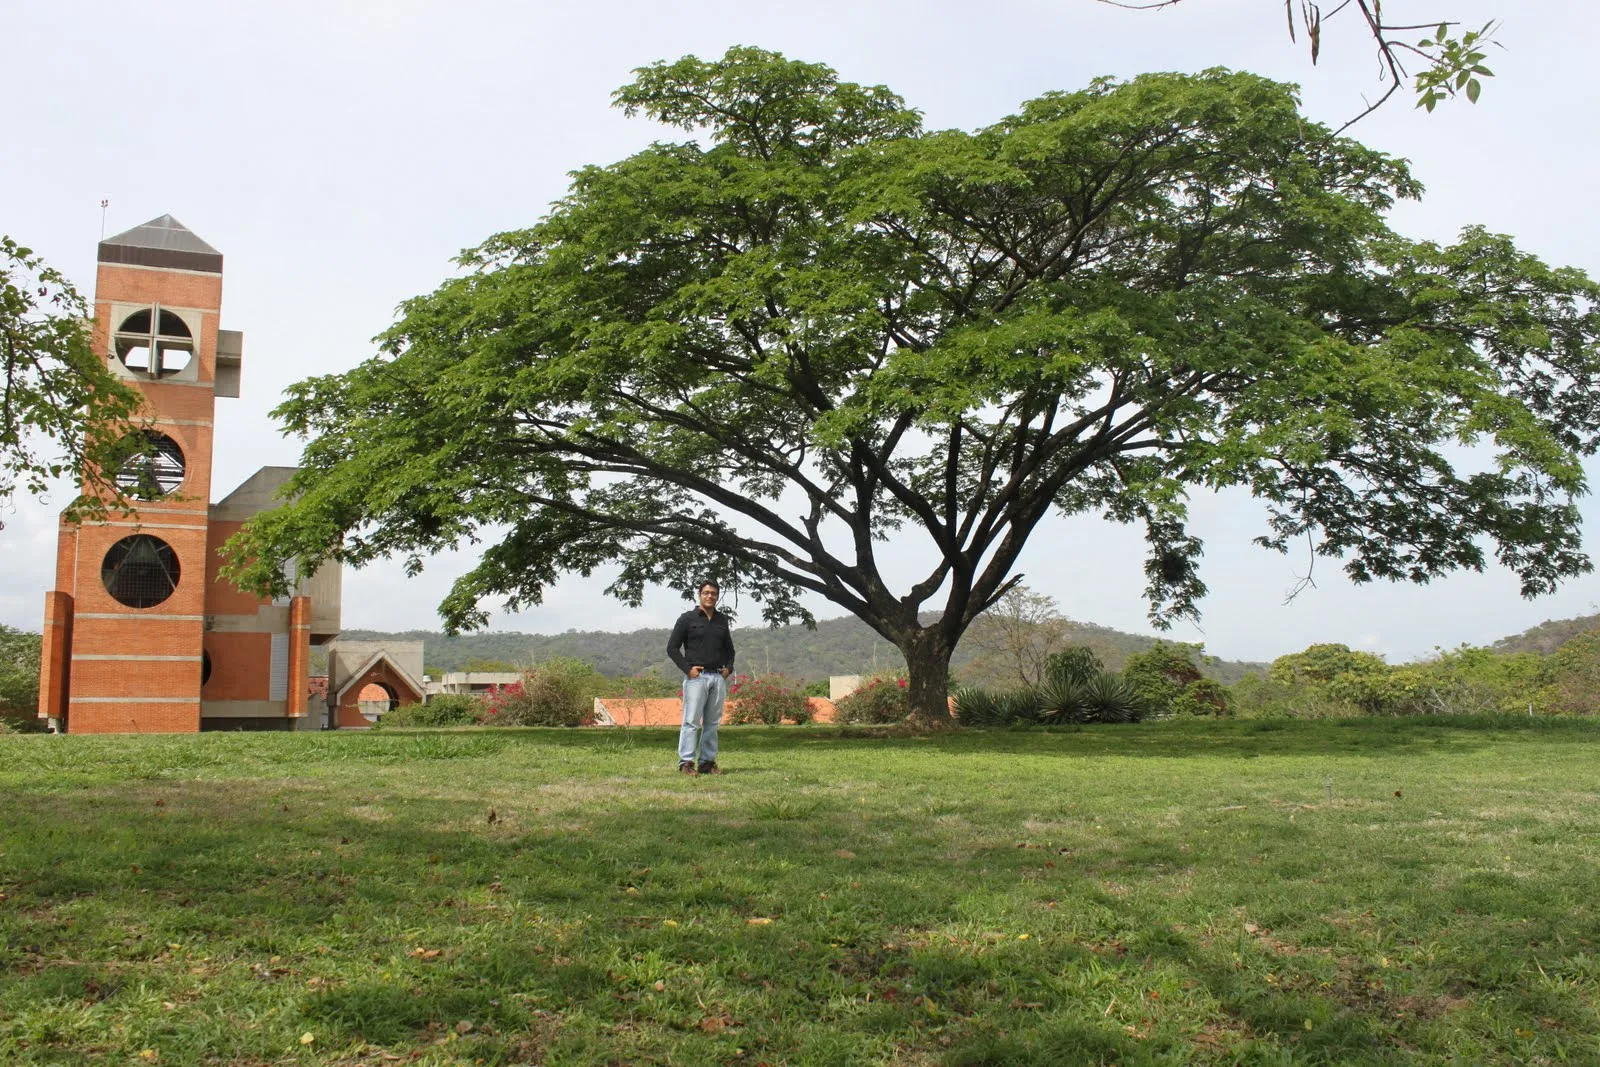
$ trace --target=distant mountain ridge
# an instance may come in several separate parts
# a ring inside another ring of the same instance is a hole
[[[1501,638],[1491,646],[1493,651],[1500,653],[1534,652],[1545,656],[1555,651],[1577,634],[1593,630],[1600,629],[1600,613],[1561,620],[1547,620],[1521,633]]]
[[[625,633],[574,631],[558,634],[508,632],[469,634],[453,637],[432,631],[387,632],[351,629],[341,635],[350,641],[423,641],[425,661],[431,671],[454,671],[475,660],[499,661],[522,666],[561,656],[581,659],[608,676],[676,675],[665,654],[669,628],[649,628]],[[759,625],[735,630],[740,669],[758,674],[781,674],[807,682],[833,675],[866,674],[903,669],[904,661],[898,650],[856,618],[848,617],[819,620],[814,631],[797,624],[773,629]],[[1159,638],[1127,633],[1092,624],[1073,622],[1070,643],[1090,646],[1109,669],[1120,669],[1130,655],[1153,646]],[[1264,670],[1267,664],[1217,660],[1208,664],[1208,673],[1230,685],[1251,671]],[[958,677],[975,662],[976,650],[965,646],[955,653],[951,667]]]

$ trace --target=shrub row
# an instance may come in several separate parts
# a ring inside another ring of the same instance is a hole
[[[1548,656],[1465,647],[1440,653],[1426,662],[1391,666],[1377,656],[1336,644],[1319,644],[1276,660],[1265,675],[1249,675],[1230,689],[1204,676],[1201,646],[1161,642],[1129,659],[1121,673],[1107,672],[1089,648],[1074,647],[1050,657],[1042,684],[1003,692],[958,686],[951,695],[958,720],[968,726],[1006,726],[1015,724],[1128,723],[1156,717],[1196,715],[1315,718],[1372,715],[1474,714],[1600,714],[1600,630],[1577,635]],[[387,713],[382,721],[389,726],[516,725],[571,726],[591,724],[595,696],[676,696],[677,687],[660,679],[605,679],[582,661],[559,659],[528,669],[518,683],[493,690],[483,698],[449,695]],[[783,676],[739,677],[731,687],[730,723],[806,723],[811,718],[805,695],[819,689],[816,683],[802,688]],[[888,724],[902,722],[910,711],[905,677],[882,674],[836,704],[841,724]]]

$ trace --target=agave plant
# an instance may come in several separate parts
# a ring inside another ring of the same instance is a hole
[[[1137,722],[1142,717],[1143,705],[1138,692],[1133,686],[1118,675],[1102,673],[1089,680],[1080,690],[1080,699],[1090,722],[1121,723]]]
[[[956,717],[962,725],[972,727],[994,727],[1007,726],[1020,721],[1037,721],[1039,717],[1037,695],[1030,689],[994,692],[974,687],[961,687],[953,693]]]
[[[1039,690],[1038,704],[1040,721],[1053,724],[1076,723],[1122,723],[1138,721],[1143,713],[1138,692],[1118,675],[1097,673],[1080,682],[1053,679]]]
[[[1085,684],[1053,676],[1037,692],[1037,716],[1039,721],[1049,724],[1081,723],[1089,721],[1087,705],[1084,700]]]
[[[1030,688],[1026,688],[998,693],[996,699],[1003,717],[1003,725],[1009,725],[1021,722],[1040,722],[1038,692]]]
[[[958,687],[952,694],[956,719],[965,727],[990,727],[1002,725],[999,703],[995,694],[977,687]]]

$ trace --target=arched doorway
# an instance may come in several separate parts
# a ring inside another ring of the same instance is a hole
[[[376,722],[386,712],[399,706],[401,700],[395,689],[384,681],[370,681],[357,694],[357,705],[362,716],[369,722]]]

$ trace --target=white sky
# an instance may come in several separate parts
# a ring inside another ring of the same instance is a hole
[[[219,400],[213,499],[219,499],[261,465],[296,463],[298,444],[280,437],[267,413],[291,381],[355,366],[402,300],[437,286],[458,250],[538,219],[578,165],[613,162],[670,133],[610,109],[608,95],[647,62],[748,43],[834,66],[846,80],[886,84],[924,112],[928,128],[980,127],[1046,90],[1079,88],[1095,75],[1230,66],[1302,83],[1309,114],[1337,125],[1378,89],[1374,56],[1352,17],[1329,25],[1319,67],[1288,36],[1279,0],[1189,0],[1173,10],[1139,14],[1081,0],[721,2],[443,2],[79,3],[11,3],[0,17],[0,69],[14,113],[0,146],[0,229],[37,250],[90,294],[104,197],[109,235],[169,212],[226,255],[223,327],[245,332],[243,398]],[[1395,212],[1405,234],[1448,240],[1463,224],[1482,223],[1550,261],[1600,273],[1600,215],[1592,206],[1599,89],[1590,65],[1600,6],[1578,0],[1527,5],[1500,0],[1390,0],[1384,11],[1398,24],[1451,15],[1474,27],[1497,13],[1508,16],[1480,104],[1449,103],[1429,117],[1400,97],[1352,130],[1370,145],[1408,157],[1430,193]],[[1402,660],[1463,642],[1484,643],[1547,619],[1600,611],[1600,577],[1588,576],[1539,601],[1522,601],[1508,571],[1458,576],[1426,587],[1349,584],[1329,559],[1317,562],[1316,585],[1286,607],[1281,601],[1308,561],[1251,547],[1262,516],[1247,496],[1195,497],[1196,530],[1206,539],[1204,624],[1173,631],[1227,658],[1268,659],[1316,641],[1340,641]],[[1139,533],[1086,520],[1042,525],[1019,568],[1074,619],[1145,631]],[[56,515],[66,491],[43,504],[23,497],[3,516],[0,621],[36,630],[53,573]],[[396,564],[345,575],[346,627],[434,628],[434,605],[470,558],[443,558],[409,581]],[[543,632],[664,626],[683,601],[665,590],[636,612],[598,595],[604,581],[572,578],[554,588],[541,608],[492,618],[493,628]],[[1584,501],[1591,552],[1599,548],[1600,506]]]

